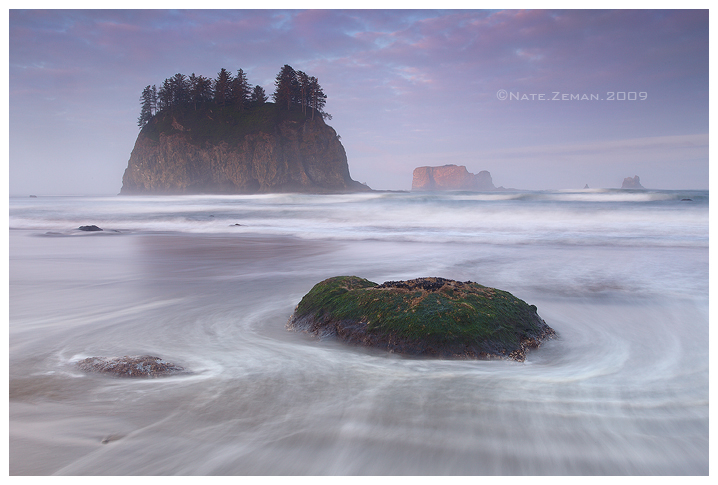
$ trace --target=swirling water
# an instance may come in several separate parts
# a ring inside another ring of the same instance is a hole
[[[47,197],[10,199],[9,360],[10,474],[83,475],[706,475],[708,466],[708,191],[581,190],[577,191],[424,194],[416,193],[160,197]],[[525,363],[502,361],[448,361],[407,358],[286,331],[285,324],[297,302],[314,284],[326,277],[353,274],[378,282],[429,276],[475,281],[506,290],[534,305],[560,336],[530,354]],[[145,380],[118,379],[78,372],[73,363],[88,356],[117,356],[153,354],[192,369],[191,375]],[[77,232],[78,225],[102,226],[103,232]]]

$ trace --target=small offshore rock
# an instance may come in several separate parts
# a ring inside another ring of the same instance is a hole
[[[85,226],[80,226],[78,229],[82,231],[102,231],[104,230],[95,225],[87,225]]]
[[[159,357],[146,355],[142,356],[125,356],[116,358],[100,357],[92,357],[84,359],[78,362],[77,365],[82,371],[102,373],[114,375],[120,377],[158,377],[178,374],[187,372],[183,367],[164,360]]]

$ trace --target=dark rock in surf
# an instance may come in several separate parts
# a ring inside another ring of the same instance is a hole
[[[524,362],[528,350],[538,348],[543,340],[554,337],[555,333],[537,313],[537,309],[507,292],[468,281],[462,282],[440,278],[421,278],[405,281],[388,281],[381,285],[355,276],[341,276],[328,279],[317,284],[301,300],[287,324],[288,329],[305,331],[321,337],[334,336],[348,343],[378,348],[393,352],[417,356],[472,359],[511,359]]]
[[[77,366],[84,371],[115,375],[119,377],[159,377],[185,373],[189,373],[183,367],[166,361],[158,357],[144,355],[146,356],[125,356],[117,358],[97,357],[92,357],[78,361]]]
[[[82,231],[102,231],[104,230],[95,225],[87,225],[85,226],[80,226],[78,229]]]
[[[683,198],[685,199],[681,199],[681,201],[692,201],[692,199],[688,198]]]

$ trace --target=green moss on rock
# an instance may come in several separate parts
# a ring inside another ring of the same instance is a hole
[[[472,282],[461,282],[440,278],[422,278],[405,281],[391,281],[379,284],[354,276],[338,276],[318,283],[302,298],[288,324],[288,328],[305,331],[322,336],[334,335],[347,342],[380,348],[399,353],[441,357],[490,359],[495,358],[509,358],[523,362],[527,350],[538,347],[543,340],[556,334],[537,314],[537,309],[507,292]]]

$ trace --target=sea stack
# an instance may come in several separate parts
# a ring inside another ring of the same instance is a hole
[[[470,191],[492,191],[497,189],[493,184],[491,174],[487,171],[482,171],[476,174],[469,173],[466,166],[448,165],[434,167],[430,166],[418,167],[413,172],[412,191],[449,191],[453,190]]]
[[[636,175],[632,178],[630,177],[626,177],[623,181],[621,189],[644,189],[644,187],[640,184],[640,180],[638,175]]]
[[[121,194],[242,194],[284,192],[329,193],[367,191],[372,189],[351,179],[345,151],[334,129],[327,125],[321,115],[309,116],[298,109],[286,110],[273,103],[266,103],[260,106],[240,110],[216,106],[194,109],[191,105],[161,111],[150,119],[140,132],[124,173]]]

